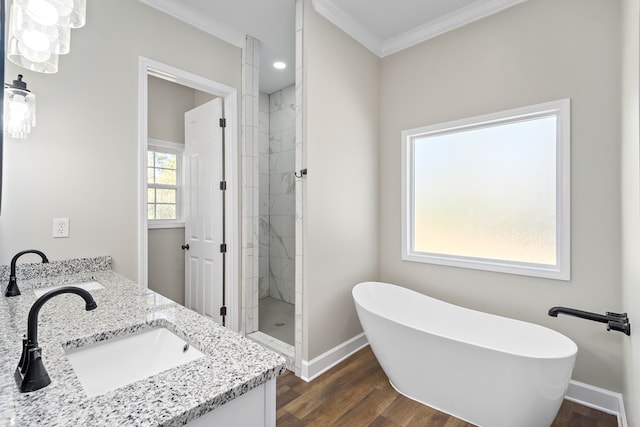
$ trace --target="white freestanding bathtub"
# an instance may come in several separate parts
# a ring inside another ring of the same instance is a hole
[[[557,332],[538,325],[459,307],[395,285],[376,282],[365,282],[354,286],[352,293],[359,318],[371,348],[394,388],[405,396],[476,425],[487,427],[547,427],[551,425],[561,405],[569,383],[578,348],[572,340]]]

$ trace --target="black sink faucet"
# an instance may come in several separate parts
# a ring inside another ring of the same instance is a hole
[[[42,351],[38,344],[37,338],[38,326],[38,315],[41,308],[48,300],[58,295],[66,293],[73,293],[78,295],[84,299],[86,311],[95,310],[97,306],[93,298],[89,292],[83,289],[72,286],[67,286],[49,291],[36,300],[29,311],[27,335],[23,340],[23,345],[22,354],[17,368],[14,375],[21,392],[31,392],[45,387],[51,383],[49,376],[42,362]]]
[[[48,259],[44,253],[38,250],[31,249],[29,250],[25,250],[18,253],[12,258],[10,268],[10,277],[9,282],[4,295],[6,297],[17,296],[21,294],[19,289],[17,285],[16,274],[16,265],[18,258],[25,254],[32,253],[39,255],[42,259],[42,263],[49,263]]]

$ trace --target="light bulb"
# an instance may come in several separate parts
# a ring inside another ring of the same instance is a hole
[[[40,52],[44,51],[48,51],[50,47],[50,41],[49,37],[45,34],[39,31],[33,30],[26,30],[22,32],[20,40],[24,48],[35,51]]]
[[[39,51],[28,48],[23,42],[19,41],[18,43],[19,55],[23,57],[27,60],[34,63],[40,63],[48,61],[51,56],[51,52],[48,50]]]
[[[50,26],[54,25],[58,22],[59,16],[55,6],[46,0],[28,0],[26,7],[26,11],[33,20],[39,24],[46,26]]]
[[[25,101],[24,96],[16,95],[12,98],[9,104],[9,120],[12,125],[18,125],[24,121],[28,114],[28,107]]]

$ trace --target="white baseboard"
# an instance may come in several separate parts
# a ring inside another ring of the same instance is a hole
[[[311,381],[369,344],[364,333],[362,333],[354,337],[318,356],[310,361],[302,360],[302,366],[300,378],[307,382]]]
[[[566,395],[566,399],[600,411],[617,416],[619,427],[628,427],[623,402],[622,394],[614,392],[601,388],[577,381],[571,379]]]
[[[619,427],[628,427],[623,402],[622,394],[614,392],[601,388],[577,381],[571,380],[565,397],[566,399],[597,410],[617,416]],[[364,333],[362,333],[331,349],[310,361],[302,360],[302,366],[300,378],[308,382],[314,379],[368,345],[368,342]]]

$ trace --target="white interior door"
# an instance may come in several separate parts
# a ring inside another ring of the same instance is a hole
[[[185,306],[209,317],[222,324],[220,309],[222,305],[222,255],[220,248],[222,241],[222,192],[219,185],[222,180],[222,129],[219,122],[222,117],[222,99],[218,98],[185,113],[185,188],[184,195],[185,221],[185,240],[189,248],[185,252]]]

